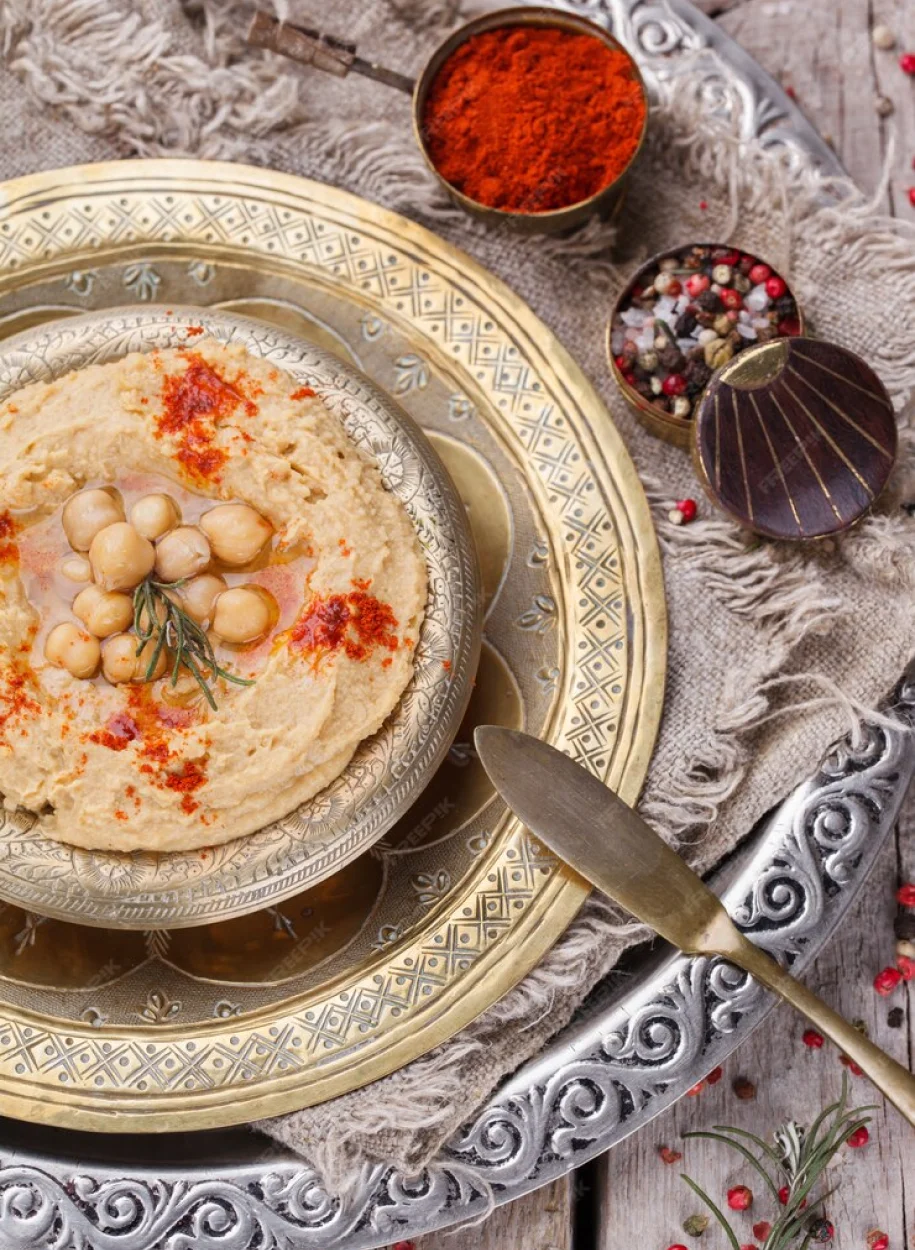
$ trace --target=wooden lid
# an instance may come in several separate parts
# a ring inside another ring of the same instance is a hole
[[[752,531],[774,538],[803,539],[822,537],[846,530],[869,509],[887,482],[896,454],[897,430],[891,401],[879,378],[862,359],[844,348],[807,338],[783,338],[744,351],[711,379],[695,418],[693,451],[697,472],[712,500]]]

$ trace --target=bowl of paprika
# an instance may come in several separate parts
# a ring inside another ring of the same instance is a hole
[[[612,35],[586,18],[554,9],[524,6],[498,10],[472,20],[448,36],[433,53],[415,86],[413,114],[416,139],[430,169],[455,201],[469,213],[491,224],[503,224],[525,233],[550,233],[576,226],[594,214],[612,217],[621,205],[627,176],[642,147],[648,117],[647,94],[636,62]]]

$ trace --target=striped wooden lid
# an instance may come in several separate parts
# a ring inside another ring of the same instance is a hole
[[[891,401],[879,378],[864,360],[842,347],[808,338],[795,337],[776,340],[745,351],[712,377],[695,418],[693,451],[698,474],[711,498],[734,518],[756,532],[773,538],[809,539],[845,531],[869,509],[885,485],[896,455],[897,429]]]

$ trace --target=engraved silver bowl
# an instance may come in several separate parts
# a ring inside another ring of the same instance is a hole
[[[358,447],[378,464],[385,485],[402,501],[415,525],[428,563],[429,591],[425,619],[417,641],[414,674],[397,707],[378,733],[361,744],[346,769],[330,786],[283,818],[252,834],[214,848],[204,861],[197,852],[123,854],[83,850],[45,837],[31,812],[0,813],[0,898],[28,910],[86,925],[150,930],[198,925],[236,917],[279,902],[339,870],[380,838],[412,804],[446,754],[466,709],[479,655],[482,613],[477,558],[464,508],[443,464],[417,425],[384,393],[348,363],[280,329],[251,319],[198,308],[126,307],[69,319],[8,339],[0,353],[0,401],[29,383],[49,380],[89,364],[115,360],[130,352],[192,344],[201,326],[219,341],[238,343],[316,391]]]

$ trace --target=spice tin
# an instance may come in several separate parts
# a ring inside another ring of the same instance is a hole
[[[892,402],[879,378],[865,361],[844,347],[810,338],[784,337],[745,350],[716,373],[703,394],[693,425],[692,448],[695,471],[712,501],[742,525],[765,537],[796,540],[823,538],[846,531],[870,510],[888,481],[897,451],[897,428]]]
[[[658,269],[662,262],[681,257],[690,248],[730,249],[727,244],[705,242],[685,243],[657,254],[639,266],[617,299],[607,326],[606,347],[609,365],[615,381],[641,422],[653,435],[684,449],[689,449],[692,444],[694,420],[693,414],[683,417],[665,411],[646,398],[627,380],[617,362],[612,343],[613,330],[634,291],[652,270]],[[806,336],[807,330],[802,310],[795,300],[798,334]],[[750,349],[744,349],[736,358],[737,360]]]
[[[503,225],[519,233],[556,233],[578,225],[597,213],[609,219],[617,213],[622,203],[627,178],[644,145],[648,115],[646,87],[638,66],[625,48],[606,30],[578,14],[545,7],[517,6],[490,12],[467,23],[450,34],[432,54],[416,84],[413,95],[413,123],[416,140],[430,170],[452,199],[468,213],[492,225]],[[523,213],[488,207],[468,197],[443,178],[430,156],[424,138],[422,121],[429,89],[441,66],[456,49],[475,35],[509,25],[522,25],[548,27],[596,37],[609,47],[626,55],[646,103],[645,117],[638,143],[626,167],[616,179],[594,195],[569,206],[537,213]]]

